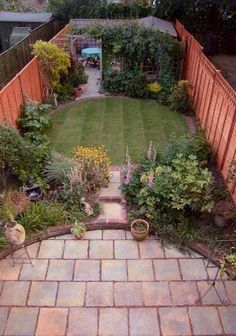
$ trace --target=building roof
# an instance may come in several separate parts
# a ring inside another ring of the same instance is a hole
[[[49,21],[52,17],[52,13],[41,13],[21,12],[14,12],[4,11],[0,11],[0,22],[45,22]]]
[[[132,21],[136,22],[141,25],[142,25],[147,28],[152,28],[158,30],[162,32],[169,33],[172,37],[177,37],[177,33],[172,22],[160,19],[152,16],[149,16],[144,18],[135,20],[130,20],[126,19],[126,20],[104,19],[71,19],[70,22],[74,25],[78,27],[84,27],[92,24],[96,24],[104,26],[113,26],[118,25],[124,23],[128,23]]]
[[[137,21],[142,24],[147,28],[151,28],[159,30],[162,32],[168,33],[173,36],[176,37],[177,37],[177,33],[172,22],[161,19],[156,17],[151,16],[147,16],[149,17],[142,18],[138,20]]]

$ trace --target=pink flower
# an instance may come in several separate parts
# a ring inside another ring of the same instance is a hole
[[[148,187],[151,189],[153,189],[154,183],[154,175],[152,172],[148,177]]]
[[[123,182],[127,185],[130,183],[132,176],[131,170],[128,170],[126,175],[125,178],[125,182]]]

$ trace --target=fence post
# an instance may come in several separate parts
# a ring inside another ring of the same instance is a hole
[[[231,123],[229,132],[225,148],[224,153],[222,159],[222,161],[220,165],[220,166],[221,171],[225,163],[226,159],[227,153],[229,149],[230,142],[232,138],[233,132],[236,122],[236,108],[235,106],[234,113],[232,123]]]
[[[200,74],[199,68],[200,70],[201,56],[204,48],[202,47],[198,49],[198,60],[196,70],[196,74],[195,83],[191,83],[193,84],[193,91],[194,103],[194,107],[197,104],[198,100],[198,94],[196,94],[197,86]],[[200,79],[201,81],[201,78]]]

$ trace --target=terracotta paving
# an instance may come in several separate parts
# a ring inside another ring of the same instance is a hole
[[[69,234],[46,240],[27,247],[28,252],[32,259],[33,266],[22,262],[13,267],[9,257],[0,261],[0,336],[11,336],[157,336],[180,336],[195,335],[202,336],[225,335],[236,335],[236,282],[217,280],[216,287],[222,298],[228,301],[229,305],[223,307],[213,288],[200,304],[195,304],[195,300],[209,288],[208,279],[215,276],[216,268],[206,268],[206,261],[197,253],[184,254],[172,247],[164,247],[152,236],[140,243],[135,241],[128,230],[115,230],[97,230],[87,232],[82,240],[76,240]],[[125,204],[120,191],[120,171],[113,168],[109,187],[101,190],[100,199],[103,203],[103,212],[98,219],[101,223],[114,222],[115,226],[127,222]],[[15,256],[21,256],[23,251],[16,251]],[[25,252],[22,258],[27,258]]]
[[[75,240],[72,235],[66,235],[46,240],[28,247],[34,266],[22,263],[13,267],[10,258],[0,261],[0,335],[9,336],[127,336],[151,336],[160,335],[164,336],[211,335],[236,335],[236,282],[217,280],[217,286],[223,299],[227,299],[230,304],[224,307],[212,289],[199,305],[195,304],[196,298],[208,288],[207,280],[212,273],[207,269],[205,260],[195,253],[185,255],[171,247],[163,247],[153,236],[143,242],[138,243],[132,239],[129,231],[121,230],[97,230],[88,232],[81,241]]]

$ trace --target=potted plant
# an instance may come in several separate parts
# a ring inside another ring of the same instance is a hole
[[[82,239],[86,231],[87,230],[85,225],[80,223],[76,221],[71,229],[71,233],[75,236],[76,239]]]
[[[149,234],[149,226],[148,222],[142,219],[136,219],[138,220],[134,220],[131,224],[131,233],[134,239],[138,241],[143,241]]]

